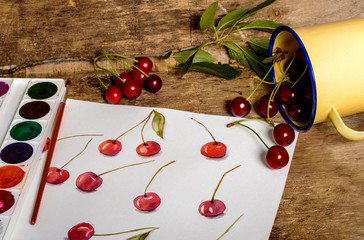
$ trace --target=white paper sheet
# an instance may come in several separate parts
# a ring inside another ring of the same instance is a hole
[[[216,239],[243,213],[245,214],[222,239],[268,239],[277,212],[292,158],[296,141],[287,148],[290,156],[290,163],[281,170],[272,170],[264,164],[266,148],[254,134],[247,129],[240,126],[227,128],[226,124],[237,120],[239,118],[207,115],[159,108],[154,109],[164,115],[166,119],[164,139],[159,138],[152,130],[151,119],[144,130],[144,139],[157,141],[161,146],[161,152],[154,156],[144,157],[137,155],[135,148],[142,142],[140,130],[140,126],[119,139],[123,144],[121,152],[115,156],[106,156],[99,153],[98,146],[102,141],[115,138],[145,118],[153,108],[103,104],[80,101],[68,99],[58,138],[80,134],[105,134],[93,138],[87,149],[78,157],[65,167],[70,173],[70,177],[65,183],[57,185],[47,184],[45,190],[36,225],[30,225],[30,218],[33,208],[33,198],[27,201],[22,215],[13,234],[12,240],[36,239],[41,240],[67,240],[67,232],[73,226],[82,222],[90,223],[98,234],[117,232],[146,227],[160,227],[148,236],[146,240],[163,240],[167,239],[182,240],[207,240]],[[60,167],[82,150],[91,137],[78,137],[58,141],[51,166]],[[103,175],[103,184],[94,192],[82,192],[76,188],[75,181],[79,174],[88,171],[92,171],[98,174],[122,166],[154,159],[155,162],[127,168]],[[133,198],[142,194],[150,179],[159,168],[172,160],[177,161],[162,170],[150,185],[148,191],[155,192],[161,197],[162,203],[155,211],[143,212],[136,209],[133,204]],[[222,215],[215,217],[205,217],[199,214],[198,207],[201,202],[211,199],[213,192],[224,172],[240,164],[242,166],[226,175],[215,197],[225,203],[226,209]],[[200,146],[213,140],[203,127],[190,119],[192,117],[203,123],[212,133],[217,141],[224,142],[229,150],[226,157],[219,159],[209,159],[200,154]],[[269,146],[273,145],[272,128],[260,121],[249,121],[245,123],[257,131]],[[91,239],[125,239],[142,232],[104,237],[94,237]],[[34,196],[38,187],[36,183],[31,190]]]

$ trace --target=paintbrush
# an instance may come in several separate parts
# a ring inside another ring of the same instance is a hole
[[[31,219],[31,225],[35,225],[40,206],[45,186],[49,168],[51,163],[52,158],[56,143],[62,119],[65,106],[67,98],[68,91],[71,83],[71,79],[69,78],[68,78],[65,85],[66,86],[66,90],[63,98],[59,106],[55,121],[54,126],[52,133],[47,156],[42,175],[38,190],[37,196],[33,210],[33,213]]]

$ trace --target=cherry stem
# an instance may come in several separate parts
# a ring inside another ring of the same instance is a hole
[[[260,79],[259,77],[257,78],[260,82],[253,91],[246,99],[248,102],[249,100],[257,90],[264,81],[265,83],[265,80],[269,74],[272,69],[274,65],[272,63],[272,65],[267,72],[263,78],[264,79]]]
[[[80,152],[65,164],[61,167],[58,169],[62,169],[63,168],[71,162],[77,157],[84,152],[89,144],[93,139],[92,137],[87,143],[83,150]]]
[[[149,230],[153,231],[159,229],[159,227],[147,227],[143,228],[136,229],[120,232],[115,233],[103,234],[95,234],[92,236],[107,236],[118,235],[128,233],[140,231],[145,230]]]
[[[249,129],[250,130],[254,133],[255,133],[255,134],[265,146],[268,150],[269,148],[267,144],[266,144],[256,131],[249,127],[243,124],[239,123],[236,123],[239,125]]]
[[[216,187],[211,200],[211,203],[213,203],[216,193],[218,189],[221,184],[222,181],[225,176],[225,175],[234,170],[240,167],[242,165],[239,165],[231,169],[224,173],[219,182],[217,186],[218,187]]]
[[[308,68],[307,62],[304,70],[304,71],[301,75],[295,82],[296,83],[292,84],[291,88],[292,88],[302,79],[300,78],[304,78],[303,77],[306,72]]]
[[[193,118],[190,119],[198,123],[204,127],[210,135],[215,143],[216,145],[217,143],[217,142],[210,131],[207,129],[207,127],[202,124],[202,123],[198,121]]]
[[[239,221],[244,214],[244,213],[240,215],[230,226],[217,240],[220,240],[224,235],[228,233],[233,226]]]
[[[143,131],[152,114],[154,111],[155,110],[152,110],[146,119],[142,120],[144,121],[145,121],[145,122],[141,130],[141,132],[142,142],[145,143],[145,141],[143,135]]]
[[[169,162],[169,163],[165,165],[160,168],[159,169],[153,176],[146,187],[144,193],[145,196],[147,191],[147,190],[149,186],[155,177],[162,169],[175,162],[176,161],[173,161]]]
[[[156,161],[154,160],[150,160],[150,161],[138,163],[128,165],[124,166],[114,169],[107,171],[98,175],[98,177],[99,177],[105,174],[118,170],[129,167],[134,166],[140,165]]]
[[[57,139],[57,141],[60,141],[66,139],[75,137],[90,136],[105,136],[102,134],[81,134],[79,135],[74,135],[61,138]]]
[[[140,122],[136,125],[131,128],[117,137],[114,141],[115,142],[121,137],[127,133],[134,129],[141,124],[146,121],[148,122],[149,118],[150,120],[151,115],[154,111],[154,110],[147,116],[149,117],[147,117]],[[142,134],[142,138],[143,140],[143,136]],[[144,129],[145,124],[143,127]],[[144,143],[144,140],[143,141]]]
[[[270,122],[264,119],[256,118],[248,118],[250,119],[245,119],[237,121],[227,124],[227,126],[228,128],[243,122],[252,120],[256,120],[261,121],[268,124],[270,126],[275,127],[273,126],[275,125]]]

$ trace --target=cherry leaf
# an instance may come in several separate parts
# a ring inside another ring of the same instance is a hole
[[[274,0],[267,0],[263,2],[255,7],[251,9],[250,9],[248,13],[250,14],[254,14],[253,15],[259,10],[270,5],[274,2],[276,1]]]
[[[172,55],[172,51],[170,51],[166,53],[158,57],[158,58],[163,60],[167,59]]]
[[[250,29],[262,31],[271,33],[278,27],[283,25],[278,23],[277,23],[273,21],[267,20],[256,20],[246,25],[242,28],[240,29],[245,30]]]
[[[225,29],[233,26],[236,22],[241,21],[246,14],[249,10],[247,9],[238,9],[232,11],[227,14],[222,18],[220,20],[217,26],[217,31]]]
[[[212,3],[203,13],[200,19],[200,28],[203,30],[209,28],[214,31],[215,26],[214,25],[214,21],[216,10],[218,5],[218,1]]]
[[[196,54],[193,60],[193,63],[198,62],[215,62],[216,60],[216,58],[214,56],[207,52],[203,50],[196,51],[198,50],[196,47],[195,49],[191,49],[177,52],[173,55],[173,57],[176,61],[180,63],[185,63],[195,52]]]
[[[227,64],[217,64],[205,62],[199,62],[201,63],[196,63],[192,64],[191,69],[197,71],[206,73],[218,76],[229,80],[233,79],[237,77],[241,74],[241,71],[234,68]]]
[[[233,43],[225,43],[224,46],[226,46],[229,50],[228,52],[230,57],[235,60],[239,62],[239,64],[246,67],[250,67],[249,61],[248,61],[243,52],[239,47],[237,44]]]
[[[154,110],[153,109],[154,114],[154,117],[152,121],[152,127],[155,132],[159,137],[163,138],[164,127],[165,123],[165,119],[164,115]]]
[[[136,235],[126,239],[127,240],[145,240],[147,237],[153,230],[150,230],[150,231]]]
[[[269,50],[268,52],[269,44],[269,40],[263,39],[259,39],[261,40],[249,40],[247,41],[250,47],[258,54],[264,56],[269,56]]]
[[[188,58],[186,62],[184,63],[180,74],[181,74],[181,77],[183,77],[190,69],[194,60],[195,55],[196,57],[197,52],[195,52],[192,56]]]

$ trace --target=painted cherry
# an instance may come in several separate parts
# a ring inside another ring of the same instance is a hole
[[[136,67],[140,68],[140,69],[146,73],[150,73],[149,72],[152,68],[153,67],[153,63],[150,58],[146,57],[141,57],[137,59],[139,61],[136,63]]]
[[[268,149],[266,156],[266,163],[270,168],[275,169],[279,169],[285,167],[288,163],[289,159],[289,155],[287,151],[284,147],[278,145],[274,145]]]
[[[70,175],[68,171],[65,169],[63,168],[66,166],[71,162],[83,152],[84,152],[89,144],[92,140],[92,138],[91,138],[86,145],[83,150],[66,163],[61,167],[59,168],[55,167],[51,167],[49,168],[46,180],[48,183],[55,184],[59,184],[64,182],[68,179]]]
[[[283,146],[287,146],[291,144],[294,141],[295,137],[295,132],[293,128],[288,124],[284,123],[279,123],[281,124],[276,125],[273,130],[273,135],[275,142],[279,145]]]
[[[149,161],[140,163],[132,164],[113,169],[97,175],[96,173],[92,172],[87,172],[80,174],[76,180],[76,184],[77,188],[83,191],[89,192],[95,190],[101,186],[103,182],[103,180],[101,176],[111,172],[119,170],[125,168],[144,164],[149,163],[155,161],[153,160]]]
[[[83,222],[72,227],[68,232],[68,236],[69,240],[87,240],[91,238],[95,233],[95,231],[92,225],[88,223]]]
[[[250,102],[243,97],[235,97],[230,103],[229,107],[232,114],[237,117],[244,117],[249,114],[251,110],[251,106]]]
[[[92,225],[88,223],[83,222],[76,225],[71,228],[68,232],[68,239],[71,240],[87,240],[93,237],[94,236],[110,236],[117,235],[134,232],[144,230],[150,230],[151,233],[153,231],[160,228],[156,227],[148,227],[136,229],[125,231],[113,233],[103,234],[95,234],[95,231]],[[136,237],[138,236],[137,234]],[[127,238],[130,239],[132,238]]]
[[[219,182],[215,190],[211,199],[212,200],[207,200],[201,203],[198,208],[199,213],[204,216],[208,217],[217,216],[221,214],[226,210],[226,206],[225,205],[221,200],[215,199],[215,196],[218,189],[222,181],[226,174],[240,167],[242,165],[239,165],[231,169],[224,173]]]
[[[145,80],[144,84],[144,88],[148,91],[154,93],[158,92],[162,87],[162,81],[160,77],[158,75],[152,74]]]
[[[139,97],[142,91],[142,89],[139,83],[135,80],[127,80],[121,87],[121,91],[123,96],[129,99],[135,99]]]
[[[175,162],[176,161],[172,161],[167,164],[163,166],[154,174],[152,178],[149,182],[145,189],[144,194],[142,195],[137,196],[133,201],[134,205],[138,210],[145,211],[151,211],[155,209],[161,204],[161,200],[157,193],[151,192],[147,192],[147,190],[149,186],[155,177],[162,169]]]
[[[102,154],[109,155],[113,156],[119,153],[122,149],[122,145],[120,141],[116,139],[114,140],[107,140],[102,142],[98,147],[98,149]]]
[[[160,145],[157,142],[153,141],[147,141],[139,145],[138,146],[136,149],[137,154],[141,155],[142,156],[149,156],[157,154],[161,149]]]
[[[268,104],[270,96],[271,95],[263,95],[265,96],[261,97],[258,103],[258,109],[260,113],[263,117],[267,117],[268,111]],[[269,117],[273,117],[277,114],[279,106],[277,102],[273,100],[272,100],[269,105]]]
[[[132,78],[130,74],[126,72],[122,72],[119,76],[122,80],[118,79],[120,78],[114,77],[112,81],[113,85],[118,86],[120,89],[123,84],[124,83],[129,80],[132,80]]]
[[[225,156],[226,154],[227,148],[225,144],[221,142],[216,141],[215,139],[209,130],[200,122],[192,118],[190,119],[195,121],[204,127],[210,135],[214,141],[210,142],[207,143],[202,146],[200,151],[202,155],[212,158],[220,158]]]
[[[105,96],[106,100],[110,103],[115,104],[119,103],[122,98],[122,93],[119,87],[115,86],[110,86],[105,92]]]

